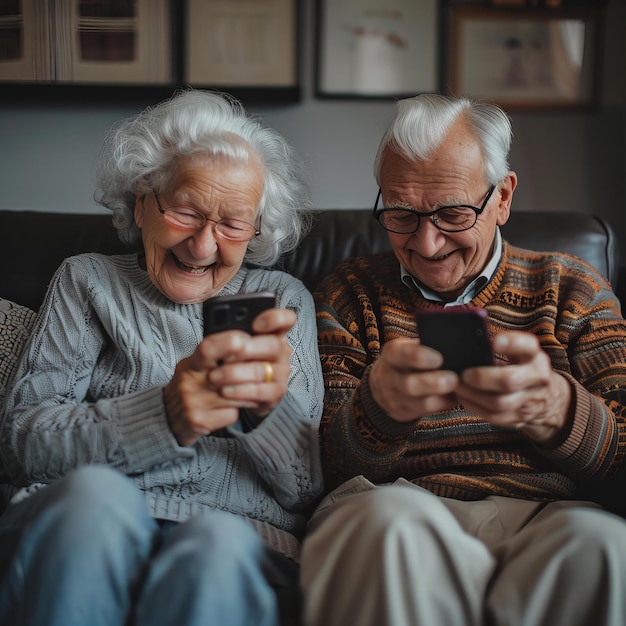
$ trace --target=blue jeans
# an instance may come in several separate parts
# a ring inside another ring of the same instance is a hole
[[[182,524],[161,523],[150,517],[144,503],[144,496],[128,478],[108,467],[88,466],[76,470],[63,479],[8,508],[0,519],[0,624],[39,626],[197,626],[222,625],[237,626],[299,624],[298,570],[294,563],[265,544],[258,534],[239,516],[219,511],[203,513]]]

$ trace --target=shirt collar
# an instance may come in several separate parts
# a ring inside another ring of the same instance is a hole
[[[403,283],[412,289],[417,289],[425,299],[437,302],[444,303],[444,306],[453,306],[466,304],[476,296],[490,280],[494,274],[501,258],[503,249],[501,233],[499,227],[496,228],[494,249],[492,255],[480,274],[466,286],[465,290],[453,301],[446,301],[437,293],[418,283],[402,265],[401,268],[401,278]]]

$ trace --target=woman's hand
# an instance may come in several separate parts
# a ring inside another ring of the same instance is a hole
[[[290,371],[291,348],[286,339],[286,334],[296,321],[295,312],[285,309],[271,309],[260,314],[253,322],[254,335],[236,330],[207,335],[193,354],[178,363],[172,379],[164,389],[164,399],[170,428],[180,445],[193,445],[200,437],[230,425],[236,422],[241,408],[249,409],[259,417],[264,417],[278,404],[286,392]]]

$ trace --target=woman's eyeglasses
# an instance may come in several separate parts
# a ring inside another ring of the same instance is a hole
[[[179,229],[191,231],[197,231],[203,228],[209,221],[213,223],[216,236],[233,241],[249,241],[260,234],[261,222],[261,218],[259,217],[259,227],[242,220],[231,218],[222,219],[218,221],[210,220],[202,213],[190,207],[182,206],[172,206],[163,208],[160,201],[157,193],[153,191],[157,206],[159,212],[167,223]]]

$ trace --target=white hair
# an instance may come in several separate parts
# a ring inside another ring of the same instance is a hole
[[[380,143],[374,162],[374,174],[378,183],[383,152],[387,146],[408,160],[425,160],[441,144],[452,125],[461,117],[465,116],[479,143],[483,154],[486,180],[492,185],[496,185],[504,179],[509,170],[508,160],[512,136],[512,129],[509,117],[501,108],[494,104],[470,99],[466,97],[449,97],[437,94],[423,94],[398,101],[393,115]]]
[[[295,248],[308,229],[310,222],[308,193],[304,184],[301,163],[286,140],[276,131],[249,116],[240,102],[227,94],[211,91],[185,89],[178,92],[171,98],[146,109],[137,116],[124,120],[110,130],[103,147],[98,175],[96,201],[112,210],[114,224],[122,241],[132,244],[140,244],[141,234],[134,221],[135,197],[153,191],[160,192],[175,172],[180,160],[193,155],[204,155],[246,163],[255,155],[263,165],[265,183],[257,212],[262,219],[261,234],[249,242],[245,260],[263,266],[271,266],[285,253]]]

